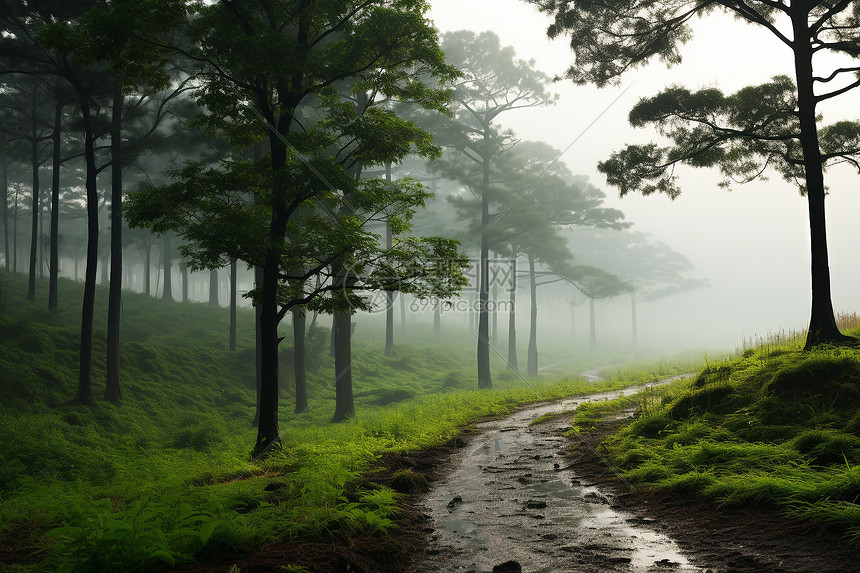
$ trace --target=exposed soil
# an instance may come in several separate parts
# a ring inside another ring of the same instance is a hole
[[[678,545],[692,566],[707,573],[860,573],[860,550],[850,545],[841,533],[814,522],[802,522],[785,517],[777,508],[760,506],[747,508],[721,507],[710,500],[653,489],[641,489],[634,491],[614,473],[597,450],[598,443],[625,424],[628,420],[618,418],[602,422],[593,430],[570,439],[564,455],[570,467],[583,483],[596,486],[608,499],[612,507],[629,514],[636,520],[671,537]],[[433,530],[428,528],[429,516],[421,513],[421,498],[414,498],[409,511],[423,526],[410,526],[397,534],[399,543],[413,552],[416,560],[405,570],[412,572],[425,556]],[[585,571],[582,567],[568,568],[559,565],[557,571]],[[450,469],[450,459],[438,459],[441,468]],[[524,565],[522,571],[530,573],[531,569]]]
[[[454,456],[450,473],[440,480],[422,500],[432,531],[411,569],[416,573],[434,573],[438,571],[486,573],[499,571],[609,573],[658,571],[691,573],[700,571],[691,565],[673,540],[636,517],[612,507],[610,500],[600,489],[582,482],[563,453],[568,443],[562,434],[569,426],[565,419],[545,416],[570,409],[587,400],[609,399],[636,391],[629,389],[566,400],[560,403],[528,406],[503,419],[479,424],[480,434],[474,437],[469,445]],[[534,426],[529,423],[537,418],[548,421]]]

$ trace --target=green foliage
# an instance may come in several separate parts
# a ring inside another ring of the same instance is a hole
[[[75,325],[81,317],[65,304],[54,315],[44,311],[43,301],[13,305],[0,318],[1,323],[27,325],[19,331],[0,330],[0,368],[16,375],[0,384],[0,432],[9,439],[0,440],[0,541],[25,553],[39,552],[44,560],[28,568],[34,572],[63,561],[70,570],[97,569],[107,563],[126,563],[113,569],[157,568],[188,560],[204,551],[207,555],[247,553],[279,540],[315,541],[381,534],[398,525],[398,491],[421,491],[427,483],[419,472],[396,473],[390,489],[367,485],[361,473],[377,469],[380,457],[446,443],[479,417],[509,413],[521,403],[620,387],[687,370],[680,364],[665,362],[653,370],[609,372],[611,380],[598,383],[542,377],[528,386],[518,377],[498,377],[497,391],[462,390],[475,387],[470,344],[456,334],[428,343],[425,331],[404,332],[392,357],[359,325],[355,345],[363,349],[354,369],[357,416],[343,425],[329,422],[334,403],[329,387],[334,375],[333,360],[327,355],[328,329],[317,327],[317,370],[308,373],[312,412],[297,416],[281,409],[284,447],[264,460],[247,460],[255,431],[250,424],[254,414],[253,312],[239,308],[239,349],[234,354],[226,351],[227,313],[196,302],[164,305],[145,296],[124,293],[124,310],[128,339],[122,342],[121,378],[125,395],[121,406],[100,402],[93,408],[68,405],[76,384]],[[12,297],[24,300],[26,277],[0,274]],[[40,354],[25,354],[14,331],[41,341]],[[594,363],[570,362],[570,350],[565,347],[559,361],[570,371],[584,370]],[[82,285],[62,280],[59,288],[76,299]],[[282,353],[292,345],[291,333],[286,333]],[[292,398],[291,383],[283,384],[282,393]],[[95,376],[96,396],[105,381]],[[497,361],[498,373],[506,371],[503,361]]]
[[[785,76],[776,76],[768,83],[747,87],[727,96],[715,88],[706,88],[695,92],[676,86],[670,87],[654,97],[642,99],[630,112],[630,124],[635,127],[654,125],[659,133],[673,139],[673,145],[662,147],[653,144],[629,146],[598,165],[611,185],[618,187],[622,194],[637,190],[646,195],[656,192],[664,193],[674,198],[681,192],[671,166],[683,162],[694,167],[718,167],[724,177],[723,186],[756,179],[767,165],[778,170],[791,184],[804,177],[798,167],[803,161],[802,151],[796,140],[800,131],[795,110],[797,106],[797,89],[793,81]]]
[[[809,458],[810,462],[819,465],[826,465],[844,463],[860,463],[860,438],[839,431],[829,430],[815,430],[808,430],[802,433],[789,442],[792,448],[805,455]]]
[[[529,423],[530,427],[546,423],[557,419],[564,418],[570,418],[574,412],[570,411],[562,411],[560,412],[548,412],[536,418]]]
[[[422,0],[357,2],[262,5],[253,2],[240,11],[224,4],[191,3],[184,49],[198,66],[194,94],[202,112],[193,122],[210,133],[218,133],[240,148],[248,148],[268,138],[269,154],[257,162],[238,157],[226,158],[211,167],[195,161],[172,173],[173,183],[131,194],[123,214],[132,226],[174,231],[186,241],[181,251],[192,268],[217,268],[234,259],[260,268],[279,285],[267,294],[266,312],[283,311],[300,304],[310,310],[349,312],[371,309],[368,301],[354,291],[391,290],[446,297],[466,285],[461,269],[467,265],[454,240],[441,237],[418,237],[410,234],[410,219],[432,194],[419,182],[408,178],[392,182],[379,178],[361,178],[362,169],[401,162],[410,153],[432,158],[440,153],[427,132],[401,116],[394,102],[442,111],[449,96],[445,85],[459,73],[444,61],[435,30],[423,16],[428,7]],[[383,249],[370,223],[384,223],[395,235],[395,245]],[[274,345],[276,334],[267,330],[262,333],[264,345]]]
[[[193,509],[187,504],[149,508],[136,501],[129,509],[115,511],[108,500],[88,506],[79,503],[66,510],[59,526],[48,531],[45,535],[59,542],[54,547],[50,558],[59,563],[58,572],[65,573],[117,570],[130,571],[151,571],[175,566],[179,562],[187,560],[208,541],[214,530],[223,523],[208,513]]]

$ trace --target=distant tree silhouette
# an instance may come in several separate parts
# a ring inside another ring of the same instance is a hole
[[[628,230],[584,229],[572,229],[567,235],[577,260],[600,267],[616,275],[630,285],[632,339],[635,346],[638,342],[637,303],[649,302],[708,286],[708,280],[692,276],[694,267],[687,257],[647,234]]]
[[[448,61],[462,70],[464,76],[456,85],[454,91],[455,110],[452,118],[437,116],[427,126],[441,144],[460,153],[447,155],[443,160],[435,163],[435,167],[449,178],[465,183],[480,199],[480,229],[472,242],[479,243],[478,292],[477,367],[479,388],[491,388],[489,325],[489,238],[486,232],[491,223],[490,205],[495,191],[491,180],[493,161],[501,162],[500,155],[505,153],[514,143],[513,134],[499,129],[498,120],[500,115],[514,110],[552,104],[558,97],[547,90],[550,77],[534,68],[534,63],[516,59],[513,47],[502,48],[498,36],[490,31],[477,34],[469,30],[444,34],[442,46]]]

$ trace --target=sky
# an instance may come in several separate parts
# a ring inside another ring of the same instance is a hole
[[[626,144],[650,142],[657,137],[646,130],[630,128],[626,115],[639,98],[651,96],[673,83],[692,89],[715,86],[730,94],[743,86],[763,83],[775,74],[791,74],[792,62],[789,50],[768,33],[717,13],[694,22],[694,39],[682,48],[683,64],[667,69],[660,61],[624,74],[618,85],[600,89],[563,80],[552,87],[561,97],[554,107],[519,110],[501,116],[500,124],[513,129],[521,139],[542,140],[561,150],[571,146],[562,158],[574,172],[584,174],[607,194],[606,205],[622,209],[635,230],[648,233],[686,255],[696,267],[698,276],[709,278],[712,287],[640,307],[640,336],[697,346],[739,347],[743,340],[785,330],[804,330],[810,311],[809,233],[805,198],[774,172],[768,181],[735,186],[731,192],[717,187],[717,170],[680,168],[681,197],[673,201],[664,196],[619,196],[596,169],[596,164]],[[520,0],[431,0],[430,18],[441,32],[465,29],[496,32],[503,45],[513,45],[520,59],[535,60],[534,66],[552,76],[562,74],[572,60],[567,37],[549,41],[545,33],[550,18]],[[833,168],[825,177],[830,190],[827,212],[834,309],[851,313],[860,308],[860,268],[857,248],[857,215],[860,211],[859,175],[846,167]],[[849,104],[858,97],[852,92],[820,108],[826,123],[841,118],[856,118]],[[625,314],[620,301],[603,304],[602,315],[623,322]]]

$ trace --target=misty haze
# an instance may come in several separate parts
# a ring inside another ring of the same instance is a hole
[[[0,547],[0,572],[495,572],[629,572],[846,573],[860,571],[860,272],[857,261],[860,166],[860,2],[590,2],[546,0],[75,0],[66,2],[5,0],[0,3]]]

